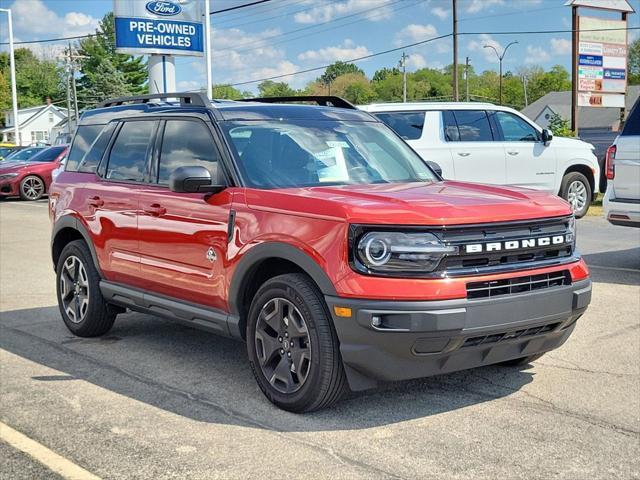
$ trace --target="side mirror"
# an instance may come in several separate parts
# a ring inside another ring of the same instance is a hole
[[[542,140],[545,146],[548,146],[553,138],[553,135],[551,131],[547,129],[543,129],[542,134]]]
[[[436,162],[430,161],[426,161],[427,165],[436,173],[441,177],[442,177],[442,168]]]
[[[184,166],[176,169],[172,172],[169,178],[169,187],[171,191],[181,193],[217,193],[227,188],[223,185],[213,185],[210,171],[204,167],[200,166]]]

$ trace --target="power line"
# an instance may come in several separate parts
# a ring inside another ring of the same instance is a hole
[[[218,14],[222,13],[236,10],[260,4],[266,3],[272,1],[270,0],[257,0],[252,2],[222,9],[209,12],[210,15]]]

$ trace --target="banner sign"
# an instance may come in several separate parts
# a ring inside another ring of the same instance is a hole
[[[576,60],[578,64],[578,102],[580,106],[605,107],[624,107],[624,94],[626,90],[627,62],[627,40],[626,21],[613,20],[589,17],[579,17],[579,31],[578,56]]]
[[[185,0],[157,1],[135,0],[114,0],[116,52],[136,55],[147,54],[203,56],[204,48],[203,24],[204,14],[201,0]]]

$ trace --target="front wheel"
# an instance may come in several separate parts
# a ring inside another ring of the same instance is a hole
[[[338,340],[324,300],[314,283],[305,274],[285,274],[270,279],[259,289],[252,302],[247,323],[247,349],[252,370],[259,386],[269,400],[282,409],[298,413],[316,410],[329,406],[339,399],[346,386],[346,379],[339,350]]]
[[[584,174],[577,172],[570,172],[564,176],[561,187],[560,197],[568,201],[576,218],[581,218],[587,213],[592,197],[592,190],[589,182]]]

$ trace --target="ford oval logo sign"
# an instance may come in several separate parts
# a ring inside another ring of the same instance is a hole
[[[151,13],[156,15],[165,16],[172,16],[180,14],[182,10],[181,6],[175,3],[168,1],[151,1],[146,4],[146,9]]]

